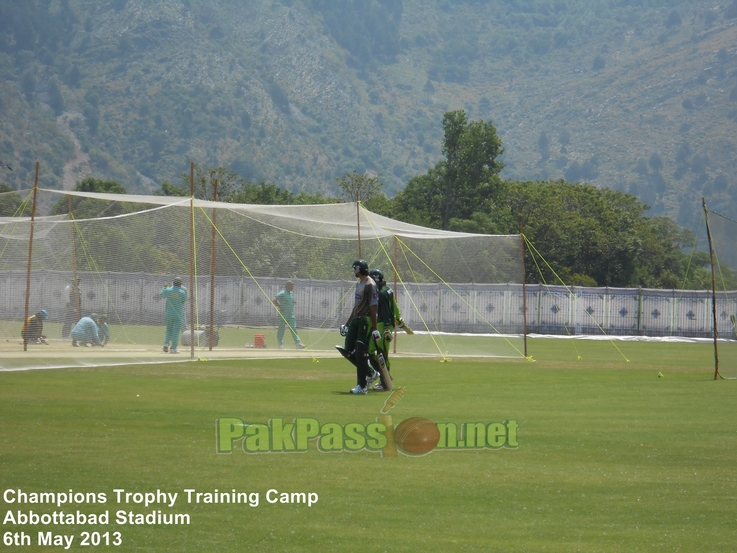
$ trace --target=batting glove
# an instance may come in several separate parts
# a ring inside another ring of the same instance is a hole
[[[388,342],[392,341],[393,337],[392,332],[390,329],[385,329],[383,334],[384,336],[384,340],[386,340]]]
[[[347,325],[341,325],[340,328],[340,335],[344,337],[347,335],[348,328]]]
[[[373,332],[372,330],[372,338],[377,341],[381,339],[381,335],[378,330],[374,330]]]
[[[399,318],[397,322],[397,325],[400,329],[404,327],[405,324],[402,318]]]

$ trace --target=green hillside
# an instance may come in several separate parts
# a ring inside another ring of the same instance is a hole
[[[86,174],[119,181],[130,190],[150,191],[186,170],[188,161],[225,166],[254,181],[264,179],[292,191],[335,192],[335,178],[354,170],[381,173],[389,196],[403,188],[409,178],[427,170],[441,157],[442,117],[447,110],[464,109],[472,119],[492,120],[504,142],[505,179],[518,180],[566,178],[634,193],[653,208],[651,213],[668,215],[693,228],[699,221],[701,195],[717,211],[737,216],[737,1],[723,4],[694,0],[527,0],[451,1],[387,0],[331,2],[326,0],[231,2],[223,0],[0,0],[0,159],[14,168],[1,174],[4,182],[18,188],[32,183],[35,160],[41,161],[40,183],[45,187],[68,188]]]

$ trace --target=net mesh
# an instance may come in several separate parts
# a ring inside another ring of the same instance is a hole
[[[366,259],[372,268],[380,268],[396,294],[404,320],[417,334],[397,336],[393,353],[432,356],[445,360],[457,355],[522,357],[522,277],[520,236],[493,236],[446,232],[402,223],[370,212],[355,203],[303,206],[267,206],[220,203],[182,198],[67,192],[37,189],[35,218],[30,220],[33,192],[0,194],[0,206],[13,206],[13,216],[0,218],[0,283],[2,310],[0,324],[3,352],[0,368],[95,365],[173,360],[161,350],[164,339],[164,301],[158,293],[178,275],[189,292],[181,357],[313,356],[336,355],[334,346],[343,342],[337,330],[351,312],[355,282],[351,265],[356,258]],[[107,315],[111,338],[106,348],[71,348],[68,328],[92,313]],[[277,348],[277,326],[282,316],[272,301],[288,280],[293,280],[297,331],[306,350],[297,350],[287,330],[283,350]],[[31,316],[42,309],[49,313],[43,329],[48,344],[22,343],[21,330],[26,311]],[[74,279],[79,279],[80,302],[74,302]]]

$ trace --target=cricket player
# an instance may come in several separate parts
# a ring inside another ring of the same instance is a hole
[[[80,278],[75,278],[66,286],[64,291],[65,305],[65,311],[62,329],[62,339],[68,339],[70,332],[75,323],[81,319],[81,303]]]
[[[21,334],[25,344],[38,344],[42,343],[48,345],[46,338],[43,334],[43,321],[49,319],[47,311],[42,309],[37,313],[27,318],[23,325]]]
[[[379,340],[381,336],[377,329],[378,293],[375,282],[369,275],[369,267],[364,259],[355,260],[352,266],[358,281],[356,285],[354,306],[345,325],[340,326],[340,334],[345,337],[344,348],[337,347],[341,354],[356,365],[357,384],[349,393],[356,394],[366,394],[374,382],[379,379],[379,373],[370,367],[369,360],[369,345],[373,339]]]
[[[97,322],[99,331],[100,338],[103,344],[103,345],[107,345],[110,339],[110,333],[108,323],[108,318],[106,314],[99,315],[95,313],[90,316]]]
[[[104,347],[100,334],[100,330],[98,326],[98,322],[91,316],[87,316],[80,319],[71,331],[72,343],[72,347],[77,347],[80,345],[87,347],[94,346]]]
[[[384,279],[383,272],[379,269],[372,269],[368,275],[377,283],[379,302],[378,300],[377,329],[382,338],[378,340],[378,346],[382,349],[387,367],[390,371],[389,353],[390,343],[393,338],[393,334],[395,327],[401,319],[401,314],[398,306],[396,302],[393,290],[389,287]],[[388,388],[382,377],[381,382],[377,383],[374,389],[381,391]],[[369,349],[372,359],[376,352],[376,345],[372,339]]]
[[[287,324],[288,324],[297,349],[304,349],[305,347],[301,342],[300,338],[296,330],[296,317],[294,313],[294,294],[293,296],[294,283],[290,280],[285,284],[285,288],[278,293],[273,300],[273,304],[277,307],[280,313],[277,328],[277,340],[279,350],[284,348],[283,340]]]
[[[165,342],[162,351],[174,354],[179,354],[178,346],[181,329],[184,322],[184,305],[187,299],[187,292],[186,288],[182,287],[182,279],[176,276],[173,280],[173,285],[165,284],[159,295],[166,299],[165,312],[165,321],[166,327]]]

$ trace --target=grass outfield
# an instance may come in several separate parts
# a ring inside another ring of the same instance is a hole
[[[531,339],[529,352],[537,361],[492,360],[443,362],[395,358],[395,385],[405,385],[404,397],[389,411],[394,423],[413,417],[456,423],[518,421],[518,448],[435,450],[424,456],[384,457],[373,450],[322,452],[312,440],[307,453],[244,453],[239,440],[231,454],[216,454],[216,419],[230,417],[253,423],[312,417],[322,423],[373,423],[389,394],[347,395],[355,377],[344,359],[221,361],[0,373],[0,479],[3,491],[105,493],[108,503],[56,506],[2,502],[3,533],[25,532],[32,540],[28,551],[60,550],[36,545],[38,531],[76,536],[71,550],[90,550],[79,545],[82,531],[121,532],[122,545],[104,549],[120,551],[313,551],[422,552],[473,551],[528,552],[689,551],[732,552],[737,539],[734,515],[737,502],[737,422],[734,409],[737,381],[713,380],[713,353],[710,344],[617,343],[620,353],[609,342]],[[108,526],[12,525],[6,517],[19,511],[111,513]],[[260,505],[188,504],[184,490],[258,492]],[[115,522],[118,510],[190,514],[190,525],[123,525]],[[175,506],[118,504],[113,490],[179,493]],[[266,502],[269,491],[318,493],[317,504]]]

